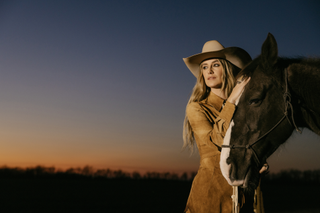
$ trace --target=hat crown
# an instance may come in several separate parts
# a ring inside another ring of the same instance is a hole
[[[204,45],[202,51],[202,53],[207,52],[218,51],[224,49],[223,45],[221,45],[218,41],[214,40],[210,40],[212,41],[207,41]]]
[[[228,61],[235,66],[241,69],[252,60],[250,56],[246,51],[241,48],[237,47],[228,47],[226,48],[217,41],[215,40],[211,40],[209,41],[208,41],[204,44],[202,49],[202,53],[196,54],[189,57],[183,59],[186,65],[189,69],[194,75],[194,76],[198,78],[200,70],[199,67],[201,63],[205,60],[215,58],[223,59]],[[238,73],[234,73],[235,76]]]

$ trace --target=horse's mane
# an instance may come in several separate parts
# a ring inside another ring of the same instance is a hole
[[[258,56],[258,57],[254,59],[241,70],[236,77],[236,79],[237,79],[242,76],[247,77],[251,77],[253,72],[258,65],[260,60],[260,56]]]
[[[300,63],[304,61],[307,63],[315,62],[320,63],[320,59],[318,58],[311,58],[297,57],[293,58],[285,57],[278,57],[276,66],[278,70],[279,69],[284,69],[290,65],[291,64],[296,63]],[[256,68],[260,63],[261,58],[262,57],[258,56],[241,70],[237,76],[237,78],[241,76],[250,77],[251,77],[253,73]]]
[[[312,96],[319,100],[320,100],[320,58],[315,58],[297,57],[293,58],[283,57],[278,57],[275,65],[272,69],[272,74],[268,74],[273,78],[278,78],[275,76],[282,76],[278,80],[283,80],[283,75],[281,71],[283,71],[287,68],[289,74],[288,79],[292,88],[296,94],[300,96],[307,97]],[[247,77],[251,77],[256,69],[261,63],[261,58],[262,57],[258,56],[250,63],[242,69],[239,73],[236,78],[238,78],[241,76]]]
[[[314,110],[318,111],[320,116],[320,109],[319,111],[320,101],[320,58],[304,58],[298,63],[293,63],[288,66],[289,74],[288,79],[291,87],[294,92]]]

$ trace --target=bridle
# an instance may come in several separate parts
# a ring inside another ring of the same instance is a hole
[[[263,138],[269,134],[271,132],[278,126],[279,126],[282,121],[286,118],[287,118],[290,124],[294,126],[297,132],[301,133],[301,131],[297,126],[295,123],[294,119],[293,108],[291,101],[291,95],[288,86],[288,75],[287,70],[286,68],[284,72],[285,78],[284,77],[285,83],[285,91],[283,95],[283,97],[285,105],[284,115],[283,116],[271,129],[261,136],[256,140],[253,143],[245,145],[222,145],[222,148],[231,148],[229,149],[240,148],[251,149],[257,161],[258,165],[261,165],[261,163],[257,154],[253,147],[256,144]],[[291,123],[289,118],[288,111],[289,107],[290,108],[291,114],[292,123]]]

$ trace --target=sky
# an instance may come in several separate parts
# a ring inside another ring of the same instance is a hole
[[[187,150],[182,151],[182,126],[185,114],[185,108],[195,82],[195,78],[184,64],[182,58],[201,52],[203,44],[209,40],[217,40],[226,47],[237,46],[246,50],[253,58],[259,55],[262,44],[270,31],[278,41],[279,56],[305,56],[320,57],[320,3],[316,0],[292,1],[242,1],[186,0],[182,1],[150,0],[93,0],[89,1],[79,0],[0,0],[0,165],[27,167],[39,165],[52,166],[63,169],[88,165],[99,168],[121,169],[127,171],[189,172],[196,171],[199,165],[199,154],[191,155]],[[303,170],[320,169],[320,137],[305,128],[302,135],[294,133],[292,138],[269,159],[271,173],[293,168]]]

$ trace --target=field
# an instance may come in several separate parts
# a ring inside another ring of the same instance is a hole
[[[158,180],[102,179],[64,179],[10,178],[4,178],[0,180],[0,213],[24,213],[75,212],[79,213],[84,212],[106,212],[111,213],[134,212],[144,213],[183,212],[192,181],[170,180]],[[319,200],[320,185],[291,185],[269,184],[267,185],[262,185],[266,213],[320,213]]]

